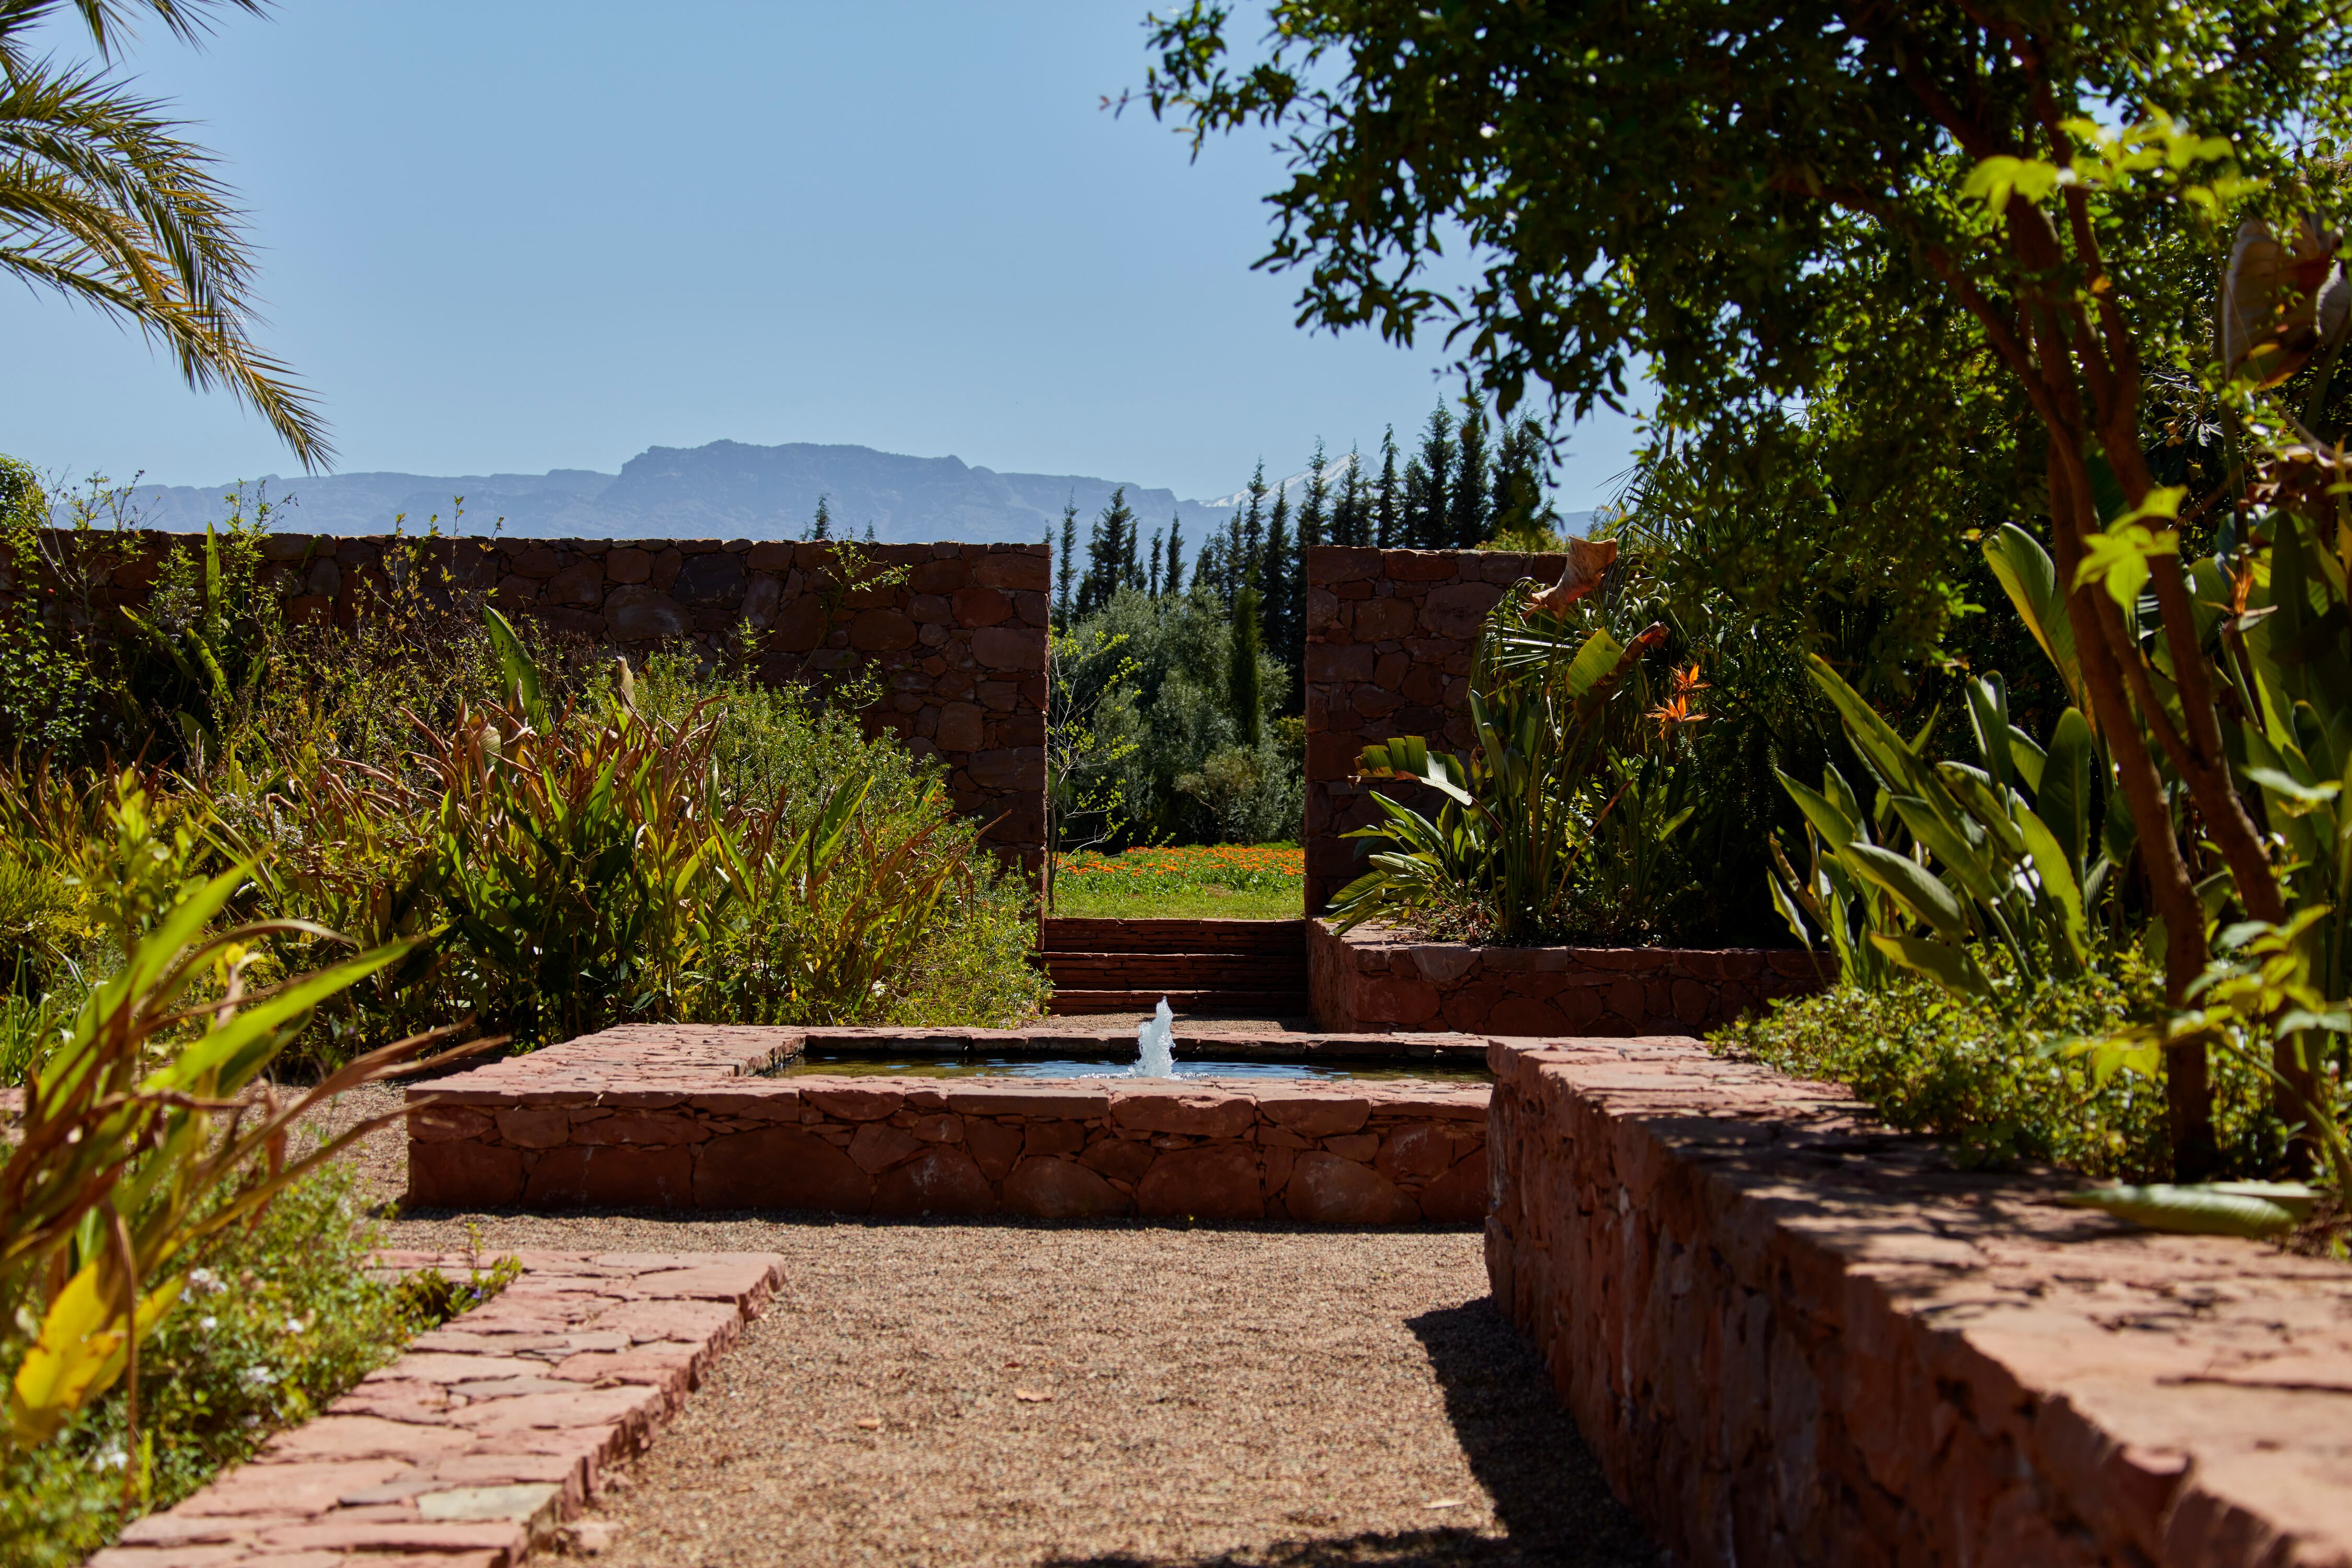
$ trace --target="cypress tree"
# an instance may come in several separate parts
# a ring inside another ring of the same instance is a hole
[[[1409,548],[1424,548],[1423,528],[1429,507],[1429,476],[1419,456],[1407,458],[1399,484],[1397,531],[1401,545]]]
[[[1135,550],[1135,516],[1125,501],[1123,487],[1118,489],[1094,523],[1089,542],[1087,570],[1077,595],[1077,612],[1081,618],[1108,605],[1121,586],[1130,585],[1136,579],[1138,566]]]
[[[1180,514],[1171,517],[1166,549],[1166,567],[1163,581],[1165,593],[1171,597],[1181,592],[1182,570],[1182,532]]]
[[[1451,542],[1447,488],[1454,468],[1454,417],[1442,403],[1432,413],[1425,426],[1418,461],[1423,475],[1418,506],[1412,508],[1412,544],[1421,549],[1442,549]]]
[[[1224,592],[1229,607],[1245,582],[1254,580],[1256,557],[1262,545],[1263,509],[1267,489],[1262,458],[1258,462],[1247,489],[1247,503],[1232,521],[1223,565],[1225,578]]]
[[[873,544],[877,542],[877,536],[876,526],[870,519],[866,525],[864,542],[868,544]]]
[[[1456,549],[1475,549],[1488,538],[1488,485],[1486,418],[1483,410],[1474,405],[1460,420],[1454,475],[1449,489],[1448,542]]]
[[[1259,594],[1255,586],[1244,583],[1238,594],[1227,639],[1229,658],[1227,689],[1230,712],[1244,744],[1255,748],[1263,739],[1262,697],[1259,674]]]
[[[1289,620],[1291,582],[1297,561],[1291,536],[1286,492],[1276,490],[1256,580],[1262,584],[1259,621],[1264,647],[1271,649],[1278,659],[1292,660],[1293,628]]]
[[[1162,548],[1162,534],[1156,529],[1150,545],[1146,589],[1150,597],[1157,601],[1160,595]]]
[[[1493,533],[1545,527],[1552,512],[1543,495],[1543,478],[1549,449],[1542,428],[1531,416],[1526,416],[1507,428],[1497,451],[1493,475],[1489,525]]]
[[[1327,471],[1328,465],[1323,442],[1318,438],[1307,472],[1307,479],[1297,523],[1297,543],[1303,563],[1305,551],[1326,542],[1330,492]]]
[[[1077,511],[1073,496],[1066,503],[1061,522],[1059,544],[1055,562],[1059,578],[1055,619],[1058,627],[1066,631],[1072,620],[1076,554],[1076,522]]]
[[[1382,444],[1382,465],[1374,501],[1375,544],[1383,550],[1395,547],[1398,542],[1399,506],[1396,444],[1392,425],[1385,429]]]
[[[1352,447],[1341,481],[1330,531],[1332,542],[1342,546],[1358,547],[1370,543],[1367,526],[1365,486],[1361,482],[1360,452]]]
[[[1216,591],[1220,579],[1217,543],[1214,540],[1203,544],[1198,555],[1193,571],[1192,591],[1198,595]]]
[[[832,536],[827,496],[821,494],[816,509],[813,527],[812,539],[818,541],[829,541]]]

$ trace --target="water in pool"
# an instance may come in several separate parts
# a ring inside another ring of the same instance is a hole
[[[975,1055],[920,1056],[812,1051],[772,1069],[782,1077],[856,1075],[962,1079],[1003,1076],[1028,1079],[1097,1079],[1145,1082],[1156,1080],[1134,1078],[1125,1062],[1104,1058],[1030,1058]],[[1325,1081],[1418,1079],[1462,1083],[1488,1081],[1484,1062],[1474,1057],[1467,1059],[1357,1060],[1311,1061],[1267,1059],[1184,1059],[1173,1064],[1176,1079],[1302,1079]]]

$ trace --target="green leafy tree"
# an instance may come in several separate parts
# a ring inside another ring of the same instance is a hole
[[[59,13],[78,15],[103,61],[110,63],[142,18],[157,22],[183,43],[201,40],[218,9],[261,13],[263,0],[11,0],[0,7],[0,272],[125,320],[169,352],[192,387],[224,387],[263,416],[309,470],[321,468],[333,457],[323,420],[287,368],[254,342],[254,258],[231,192],[218,179],[213,156],[184,137],[164,107],[104,69],[69,67],[35,51],[53,40],[43,29]]]
[[[2134,822],[2176,1006],[2205,969],[2207,925],[2167,783],[2171,773],[2252,921],[2283,923],[2281,880],[2231,772],[2179,544],[2182,493],[2158,482],[2145,450],[2151,365],[2207,363],[2205,331],[2179,311],[2182,263],[2218,246],[2203,221],[2238,211],[2258,184],[2273,229],[2293,233],[2311,198],[2301,155],[2352,132],[2352,32],[2343,0],[2212,0],[2080,10],[2015,0],[1958,10],[1736,3],[1698,14],[1675,4],[1423,6],[1402,0],[1278,0],[1257,58],[1230,58],[1231,6],[1197,1],[1155,25],[1150,102],[1202,141],[1251,122],[1281,127],[1294,178],[1271,198],[1280,228],[1265,264],[1306,268],[1301,321],[1336,328],[1369,322],[1400,342],[1443,317],[1465,374],[1508,414],[1533,381],[1559,411],[1622,405],[1632,366],[1647,363],[1663,423],[1687,428],[1812,394],[1834,364],[1860,358],[1933,369],[1932,345],[1890,319],[1859,340],[1832,332],[1834,302],[1873,268],[1956,305],[2032,408],[2051,544],[2090,710]],[[2179,1168],[2193,1175],[2211,1159],[2202,1047],[2188,1042],[2166,1052]],[[1486,265],[1458,285],[1433,275],[1441,237],[1460,234]],[[2142,585],[2152,590],[2152,643],[2135,616]],[[2217,393],[2242,399],[2235,355]]]

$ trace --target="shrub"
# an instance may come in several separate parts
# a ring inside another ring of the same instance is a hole
[[[129,1512],[170,1507],[253,1451],[273,1432],[306,1420],[373,1369],[394,1358],[420,1321],[399,1289],[371,1279],[362,1266],[377,1237],[357,1214],[346,1170],[331,1166],[285,1191],[251,1220],[219,1232],[198,1256],[184,1295],[142,1347],[137,1454],[127,1451],[128,1407],[120,1392],[90,1407],[46,1444],[14,1455],[0,1474],[0,1568],[39,1568],[75,1563],[113,1538]]]
[[[1969,1161],[2053,1161],[2095,1177],[2168,1181],[2172,1163],[2163,1080],[2124,1071],[2101,1081],[2088,1058],[2063,1054],[2074,1040],[2100,1037],[2161,1004],[2161,985],[2137,959],[2125,959],[2116,976],[2099,973],[2035,991],[2007,1018],[1985,1002],[1956,994],[1926,979],[1897,976],[1875,990],[1845,984],[1814,996],[1783,1001],[1709,1037],[1714,1052],[1753,1058],[1794,1076],[1843,1083],[1895,1127],[1953,1138]],[[2217,1059],[2214,1075],[2215,1111],[2226,1167],[2242,1175],[2268,1175],[2274,1170],[2284,1142],[2267,1110],[2268,1082],[2249,1067]]]

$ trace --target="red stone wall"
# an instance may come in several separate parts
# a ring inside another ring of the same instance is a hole
[[[1798,950],[1517,948],[1417,942],[1373,923],[1339,934],[1328,919],[1307,922],[1311,991],[1318,1025],[1326,1030],[1446,1029],[1483,1035],[1626,1037],[1652,1034],[1704,1034],[1775,998],[1805,994],[1836,980],[1835,959]]]
[[[638,1026],[610,1031],[411,1089],[409,1203],[425,1206],[562,1208],[583,1205],[714,1209],[772,1208],[891,1215],[1005,1213],[1055,1219],[1131,1215],[1371,1225],[1475,1222],[1486,1211],[1486,1087],[1403,1083],[750,1076],[800,1043],[793,1030]],[[961,1036],[984,1050],[990,1031]],[[870,1033],[879,1048],[894,1032]]]
[[[1525,575],[1556,582],[1565,558],[1500,552],[1381,550],[1323,545],[1307,551],[1305,640],[1306,799],[1304,831],[1307,913],[1319,913],[1332,894],[1356,876],[1355,844],[1339,835],[1377,820],[1365,788],[1350,783],[1361,747],[1399,734],[1444,736],[1450,750],[1470,747],[1466,691],[1483,619],[1511,583]],[[1428,794],[1384,783],[1384,791]]]
[[[985,838],[1034,868],[1043,852],[1048,563],[1045,546],[942,543],[866,547],[875,565],[907,569],[899,584],[843,595],[833,587],[834,546],[792,542],[342,538],[280,533],[267,540],[268,576],[295,618],[351,626],[372,592],[385,585],[388,559],[402,572],[415,554],[429,584],[442,574],[485,593],[506,613],[634,651],[678,638],[730,649],[742,625],[758,633],[758,669],[777,683],[874,670],[885,692],[867,721],[901,736],[918,754],[940,758],[957,810],[992,822]],[[151,533],[147,551],[95,585],[95,605],[143,604],[172,535]],[[16,589],[0,563],[0,594]]]
[[[2161,1564],[2168,1568],[2352,1564],[2352,1269],[2232,1238],[2160,1237],[2049,1201],[2063,1185],[2049,1178],[1958,1170],[1931,1140],[1893,1135],[1839,1089],[1708,1057],[1694,1041],[1655,1039],[1491,1045],[1495,1197],[1486,1247],[1496,1302],[1542,1352],[1556,1387],[1618,1490],[1679,1562],[1756,1563]]]

